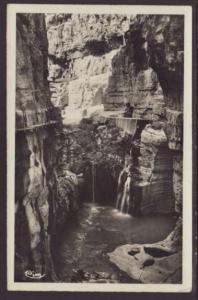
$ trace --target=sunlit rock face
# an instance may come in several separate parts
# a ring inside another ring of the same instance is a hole
[[[134,16],[114,15],[100,15],[74,14],[70,15],[58,14],[60,15],[47,14],[46,18],[49,46],[49,78],[52,102],[56,105],[61,105],[77,103],[79,106],[94,105],[99,102],[100,104],[105,102],[105,98],[106,90],[111,72],[112,59],[120,47],[124,42],[124,33],[129,27],[130,22]]]
[[[55,14],[47,14],[46,19],[48,31],[48,39],[50,40],[49,47],[49,54],[57,57],[58,58],[64,58],[66,55],[72,57],[77,55],[78,51],[80,51],[84,54],[89,53],[96,54],[103,54],[111,50],[116,48],[123,43],[123,34],[129,27],[130,22],[135,18],[131,15],[119,15],[99,14],[101,15],[93,14]],[[62,47],[60,47],[60,38],[63,39]],[[93,45],[95,41],[97,45]]]
[[[134,117],[157,120],[166,117],[166,107],[182,112],[183,90],[183,17],[177,16],[145,16],[99,15],[66,15],[62,14],[56,15],[50,14],[46,16],[49,45],[49,78],[52,102],[56,105],[73,105],[79,108],[100,104],[104,104],[105,110],[117,110],[123,108],[124,103],[129,102],[134,106]]]
[[[129,102],[137,106],[135,110],[134,116],[144,118],[152,118],[154,105],[155,114],[159,115],[163,114],[164,103],[162,90],[156,73],[149,65],[147,69],[138,70],[133,51],[129,50],[125,36],[130,24],[134,22],[135,17],[107,15],[74,15],[70,16],[62,15],[58,22],[59,16],[47,15],[46,19],[47,21],[49,45],[49,78],[52,102],[56,105],[62,105],[75,106],[75,108],[80,108],[100,104],[104,104],[106,110],[115,110],[123,108],[124,103]],[[86,35],[84,30],[86,27]]]
[[[112,74],[112,66],[111,68],[112,57],[114,57],[118,50],[112,50],[112,51],[102,56],[96,57],[91,55],[87,56],[82,59],[75,60],[73,64],[72,74],[73,78],[68,85],[68,105],[74,108],[88,107],[97,105],[105,102],[107,95],[107,91],[109,80]]]

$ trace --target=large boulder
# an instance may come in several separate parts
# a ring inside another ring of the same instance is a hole
[[[182,253],[181,236],[182,222],[180,218],[173,232],[171,232],[165,240],[156,243],[150,244],[128,244],[117,247],[114,251],[108,254],[110,261],[115,264],[118,268],[127,273],[130,277],[139,281],[143,283],[182,283]]]

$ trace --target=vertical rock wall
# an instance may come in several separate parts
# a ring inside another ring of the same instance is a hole
[[[154,212],[165,212],[163,213],[174,211],[174,205],[173,182],[173,161],[172,154],[167,144],[167,138],[164,132],[162,127],[154,128],[149,123],[143,131],[141,137],[140,151],[139,162],[139,180],[136,185],[141,189],[140,198],[142,210],[143,213]]]
[[[142,187],[140,194],[144,201],[145,194],[150,194],[152,200],[145,202],[144,207],[152,206],[155,196],[159,192],[163,192],[166,199],[170,198],[173,190],[175,205],[175,210],[179,216],[175,228],[165,240],[154,244],[146,245],[126,245],[119,247],[109,254],[110,260],[116,264],[120,269],[126,272],[133,278],[141,280],[144,283],[161,282],[182,283],[182,174],[182,170],[183,154],[182,156],[183,134],[183,51],[183,28],[184,18],[181,16],[137,16],[135,22],[131,24],[130,29],[126,34],[126,44],[136,69],[136,79],[143,77],[139,82],[140,89],[138,94],[141,98],[137,101],[135,113],[148,114],[148,106],[144,99],[148,98],[152,103],[152,113],[155,121],[145,127],[141,134],[139,162],[139,169],[140,175],[145,183],[145,187]],[[148,93],[150,86],[158,86],[162,87],[157,92],[158,96],[153,98],[156,88],[150,90],[151,94]],[[157,190],[153,189],[152,184],[157,178]],[[160,169],[162,168],[168,172],[162,175]],[[160,96],[162,88],[163,94],[163,98]],[[163,199],[163,195],[161,194],[159,199]],[[158,84],[154,84],[156,81],[158,77]],[[162,98],[159,102],[154,100]],[[164,250],[168,251],[163,253]]]
[[[136,79],[139,83],[140,89],[138,94],[140,97],[137,102],[135,113],[140,113],[139,106],[143,108],[143,115],[148,115],[145,110],[149,107],[143,99],[148,98],[152,103],[152,120],[156,121],[160,121],[157,127],[162,126],[161,130],[166,137],[166,152],[170,153],[169,157],[173,162],[172,167],[169,167],[171,173],[173,169],[173,188],[176,205],[175,209],[178,211],[179,206],[181,213],[182,193],[182,161],[183,125],[183,64],[184,20],[183,16],[137,16],[134,23],[130,25],[130,29],[126,34],[126,52],[131,54],[131,60],[133,61],[136,71]],[[141,152],[142,159],[144,160],[144,153],[149,146],[151,153],[156,153],[152,149],[152,138],[147,140],[147,147],[145,144],[144,139],[146,135],[150,135],[146,127],[141,136],[142,147]],[[160,133],[156,127],[156,123],[152,121],[151,126],[160,140]],[[170,184],[163,184],[170,190]],[[148,94],[149,87],[151,94]],[[140,80],[141,76],[143,80]]]
[[[48,72],[48,42],[45,22],[45,18],[43,14],[17,14],[16,69],[16,135],[15,192],[15,281],[28,281],[25,271],[40,273],[44,275],[43,280],[50,281],[56,280],[51,253],[51,236],[64,224],[67,219],[68,213],[78,209],[78,180],[76,175],[62,168],[60,157],[61,141],[60,137],[62,129],[60,122],[59,114],[50,101],[50,96],[49,85],[47,80]]]
[[[130,22],[134,16],[110,15],[89,15],[85,14],[59,15],[48,14],[46,17],[48,31],[49,49],[49,78],[52,102],[56,105],[77,105],[77,107],[84,105],[94,105],[97,103],[105,102],[106,94],[106,89],[108,85],[109,78],[112,72],[112,59],[120,47],[124,42],[124,38],[123,34],[129,27]]]
[[[103,103],[106,110],[113,110],[122,108],[124,103],[129,102],[135,106],[134,116],[147,119],[164,117],[166,104],[179,111],[182,107],[183,95],[182,91],[183,81],[183,29],[183,16],[135,16],[113,15],[47,15],[47,22],[49,45],[49,77],[52,101],[57,105],[74,105],[78,107],[87,106]]]
[[[53,126],[50,123],[52,119],[52,105],[50,104],[49,91],[47,79],[47,53],[48,45],[46,32],[44,15],[38,14],[17,14],[17,34],[16,47],[17,51],[16,62],[16,137],[15,194],[15,280],[26,280],[23,273],[28,269],[46,275],[47,280],[55,280],[56,277],[54,271],[50,248],[50,236],[52,220],[50,217],[51,212],[54,208],[55,197],[53,195],[56,185],[56,180],[54,172],[54,168],[56,163],[56,153],[54,145],[51,141],[53,139],[55,143]]]
[[[45,19],[38,14],[33,15],[29,14],[17,14],[17,35],[16,42],[17,40],[16,57],[16,72],[17,76],[16,81],[16,117],[17,127],[24,127],[46,122],[51,105],[50,106],[49,91],[47,77],[48,72],[47,63],[48,41],[45,32]]]

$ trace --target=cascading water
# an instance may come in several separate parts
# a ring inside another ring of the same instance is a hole
[[[120,117],[119,118],[115,118],[115,122],[118,127],[124,130],[122,131],[125,132],[133,136],[135,135],[138,125],[138,120],[134,118],[130,118]]]
[[[128,213],[129,211],[130,196],[131,182],[132,184],[131,179],[131,178],[132,177],[128,176],[125,182],[124,187],[121,203],[120,210],[123,213]]]
[[[120,207],[120,206],[122,198],[123,192],[124,180],[125,170],[122,170],[119,175],[118,182],[117,198],[116,205],[116,209],[118,209],[119,211]]]
[[[133,165],[133,160],[131,156],[126,156],[125,159],[125,165],[123,169],[120,173],[118,180],[117,200],[116,203],[116,209],[123,213],[129,213],[130,200],[131,196],[132,179]]]
[[[117,195],[116,208],[122,212],[123,213],[127,213],[129,212],[130,196],[131,187],[132,183],[132,179],[130,175],[126,170],[125,167],[121,172],[119,176],[118,183],[118,191]]]

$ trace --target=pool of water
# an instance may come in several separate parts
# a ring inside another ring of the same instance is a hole
[[[121,213],[113,207],[109,206],[102,206],[95,204],[85,203],[76,215],[70,218],[62,231],[53,238],[52,250],[56,272],[60,280],[64,282],[71,282],[76,280],[74,275],[78,272],[85,274],[103,273],[110,278],[118,282],[129,283],[135,281],[122,272],[108,260],[107,253],[113,251],[117,246],[129,243],[153,243],[162,240],[171,232],[174,227],[175,223],[173,216],[169,215],[153,215],[137,217]],[[82,282],[79,276],[78,275],[78,281]],[[82,281],[86,279],[82,277]]]

